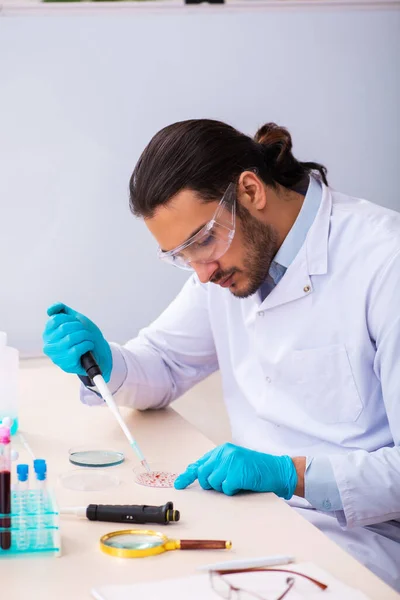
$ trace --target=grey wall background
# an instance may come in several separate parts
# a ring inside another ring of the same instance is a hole
[[[273,120],[288,127],[293,135],[295,153],[304,160],[317,160],[327,165],[332,186],[395,209],[400,209],[397,180],[399,170],[400,38],[400,12],[394,9],[366,10],[300,8],[293,10],[243,9],[172,11],[78,14],[58,13],[29,15],[0,13],[0,330],[8,330],[10,342],[27,355],[40,354],[46,307],[58,299],[70,304],[96,321],[110,340],[124,341],[153,319],[175,295],[188,275],[157,263],[154,243],[143,224],[130,215],[128,208],[128,181],[135,162],[152,135],[163,126],[184,118],[209,117],[225,120],[251,135],[264,122]]]

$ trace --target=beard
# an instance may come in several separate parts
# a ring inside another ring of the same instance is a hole
[[[246,298],[256,293],[267,277],[272,261],[278,250],[278,235],[276,231],[272,226],[260,222],[257,218],[253,217],[249,211],[238,203],[237,210],[237,215],[240,219],[245,257],[243,263],[243,269],[233,268],[227,271],[219,271],[212,277],[211,281],[215,283],[237,272],[247,275],[247,284],[243,287],[237,288],[235,283],[231,284],[230,291],[236,298]]]

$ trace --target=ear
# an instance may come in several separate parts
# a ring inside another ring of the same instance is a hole
[[[267,193],[266,186],[255,171],[244,171],[240,176],[238,183],[238,200],[251,214],[255,214],[258,211],[264,210],[267,204]]]

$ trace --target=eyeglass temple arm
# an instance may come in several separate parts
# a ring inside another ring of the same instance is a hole
[[[287,573],[293,575],[299,576],[306,579],[317,586],[322,590],[326,590],[329,586],[311,577],[300,572],[295,571],[286,569],[274,569],[266,567],[267,568],[250,568],[246,569],[226,570],[228,571],[221,570],[215,571],[221,575],[225,575],[242,573],[251,572],[280,572]]]

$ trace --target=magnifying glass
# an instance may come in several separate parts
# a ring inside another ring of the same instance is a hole
[[[134,529],[111,532],[101,537],[100,542],[100,546],[102,551],[112,556],[124,558],[137,558],[157,555],[170,550],[202,550],[231,549],[232,545],[231,541],[209,540],[178,540],[170,539],[158,532],[150,530],[137,530]]]

